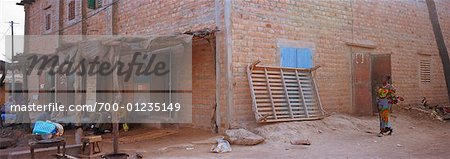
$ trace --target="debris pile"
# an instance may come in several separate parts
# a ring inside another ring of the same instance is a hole
[[[405,108],[405,109],[410,110],[418,111],[418,112],[430,115],[431,117],[442,121],[446,120],[450,120],[450,106],[434,105],[429,105],[427,99],[424,97],[421,102],[421,105],[410,105],[410,106]]]
[[[355,132],[362,133],[373,132],[377,131],[376,129],[379,124],[377,119],[372,117],[370,118],[358,118],[350,116],[339,114],[334,114],[322,120],[307,121],[295,122],[286,122],[263,125],[252,129],[252,131],[266,139],[265,141],[269,143],[289,143],[293,145],[306,145],[314,143],[314,138],[317,135],[325,135],[331,133],[344,133]]]
[[[234,129],[226,130],[225,135],[225,139],[229,141],[231,144],[240,145],[244,145],[249,146],[256,145],[263,142],[264,140],[264,138],[249,131],[245,129],[239,128],[241,129]]]
[[[445,120],[450,120],[450,106],[439,106],[435,108],[434,112],[436,116],[440,119]]]

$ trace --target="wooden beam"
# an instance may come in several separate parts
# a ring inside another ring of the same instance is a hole
[[[253,65],[252,70],[255,69],[259,68],[263,69],[261,68],[277,69],[292,70],[306,71],[311,72],[316,70],[322,66],[319,65],[312,68],[295,68],[285,67],[269,66],[255,66],[261,61],[256,61],[258,62],[254,62],[254,67]]]
[[[227,121],[228,127],[232,127],[232,124],[234,116],[234,97],[233,99],[234,93],[234,88],[233,84],[234,82],[234,78],[232,68],[232,63],[233,59],[232,58],[233,50],[232,25],[233,21],[231,20],[232,16],[231,11],[232,13],[232,5],[233,5],[231,0],[224,0],[224,24],[225,30],[224,28],[225,42],[225,55],[224,59],[225,63],[225,72],[224,72],[226,80],[225,82],[226,86],[226,92],[225,90],[226,95],[227,107]]]
[[[303,89],[301,85],[301,83],[299,79],[298,71],[296,70],[295,70],[297,82],[298,83],[299,91],[300,91],[299,94],[302,100],[304,108],[305,113],[307,117],[308,118],[309,118],[309,114],[307,104],[306,106],[306,102],[304,96]]]
[[[316,94],[317,99],[319,103],[319,106],[321,110],[321,114],[324,115],[325,115],[325,112],[324,112],[322,104],[319,93],[317,86],[317,85],[314,78],[310,79],[312,80],[313,84]]]
[[[375,42],[366,40],[360,40],[358,41],[349,41],[345,43],[349,46],[356,47],[366,48],[369,49],[373,49],[377,48],[377,44]]]
[[[294,118],[292,110],[291,102],[289,97],[288,90],[286,86],[284,74],[283,69],[280,69],[281,77],[282,81],[282,85],[284,89],[285,94],[288,105],[288,107],[291,118]]]
[[[272,92],[270,87],[270,83],[267,72],[267,68],[264,69],[267,86],[268,92],[269,93],[269,97],[271,104],[274,118],[277,119],[276,111],[275,109],[275,105],[273,99]]]
[[[447,48],[444,39],[440,25],[437,11],[435,1],[433,0],[426,0],[427,5],[431,22],[437,45],[439,53],[443,67],[444,74],[447,87],[448,99],[450,102],[450,62]]]
[[[260,118],[261,120],[260,115],[257,108],[256,98],[254,90],[254,87],[252,79],[252,74],[251,67],[253,66],[249,65],[247,67],[247,76],[250,86],[249,84],[252,100],[252,111],[254,112],[255,116],[255,117],[259,122]]]
[[[82,39],[84,40],[86,39],[87,31],[87,10],[88,4],[87,0],[82,0],[81,3],[81,16],[82,14],[81,27]]]

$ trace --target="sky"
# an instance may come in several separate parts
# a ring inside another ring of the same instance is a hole
[[[20,0],[0,0],[0,60],[5,60],[5,56],[7,57],[5,61],[10,61],[11,53],[10,47],[5,47],[5,43],[8,42],[9,44],[7,45],[10,45],[10,37],[11,33],[9,21],[13,21],[16,23],[20,23],[14,25],[14,34],[17,35],[24,35],[24,24],[25,14],[23,6],[16,5],[17,2],[20,2]],[[17,46],[14,47],[16,53],[18,52],[22,52],[23,48],[23,43],[18,42],[23,41],[16,37],[17,41],[13,40],[16,42]],[[10,48],[7,50],[5,49]]]

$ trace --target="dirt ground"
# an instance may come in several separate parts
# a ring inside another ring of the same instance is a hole
[[[205,131],[194,129],[181,129],[178,133],[157,139],[149,140],[131,144],[124,144],[120,146],[122,150],[130,153],[137,152],[143,154],[144,158],[450,158],[450,122],[444,122],[431,119],[429,116],[417,114],[406,110],[396,110],[393,115],[393,120],[394,134],[390,136],[377,137],[378,127],[378,119],[376,116],[366,117],[357,117],[339,114],[332,115],[322,120],[298,122],[289,122],[269,124],[249,129],[252,131],[266,138],[265,142],[256,146],[242,146],[232,145],[232,152],[220,154],[210,153],[211,144],[192,144],[218,135]],[[310,146],[291,145],[290,141],[294,139],[307,139],[311,142]],[[110,148],[109,144],[104,146]]]
[[[219,154],[209,152],[212,145],[209,141],[222,135],[214,134],[208,131],[190,128],[179,128],[176,133],[150,139],[146,139],[132,143],[120,144],[120,150],[133,156],[137,153],[141,154],[146,158],[450,158],[450,121],[443,122],[422,114],[406,110],[400,109],[394,111],[392,116],[394,132],[392,136],[377,137],[379,123],[377,116],[358,117],[341,114],[333,114],[322,120],[297,122],[288,122],[260,125],[249,129],[249,130],[266,138],[264,143],[254,146],[244,146],[232,145],[232,152]],[[131,136],[152,131],[159,131],[146,128],[129,130],[129,132],[121,133],[121,136]],[[112,151],[110,135],[105,135],[101,146],[107,153]],[[311,142],[311,146],[291,145],[290,140],[307,139]],[[64,137],[69,140],[69,144],[73,142],[73,133],[70,129]]]

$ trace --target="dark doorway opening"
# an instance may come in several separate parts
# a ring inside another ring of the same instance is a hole
[[[378,110],[376,100],[376,93],[375,93],[378,88],[378,87],[382,86],[382,85],[386,78],[386,76],[391,76],[391,59],[390,54],[373,54],[375,55],[371,55],[371,77],[372,83],[371,81],[372,87],[372,110],[373,114],[379,113],[378,112]]]

